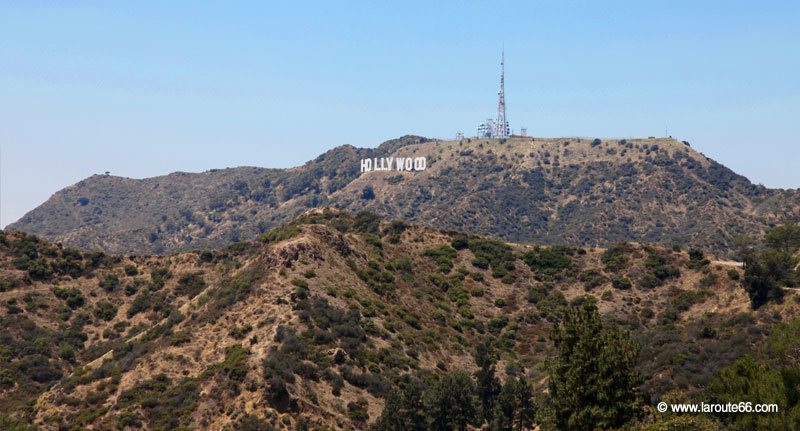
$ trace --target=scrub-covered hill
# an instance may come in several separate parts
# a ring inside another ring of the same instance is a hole
[[[547,419],[549,364],[560,352],[552,335],[568,313],[593,302],[606,328],[616,328],[641,346],[641,354],[634,357],[637,396],[646,407],[672,390],[687,396],[704,391],[716,375],[746,354],[760,355],[770,332],[797,317],[800,305],[791,291],[779,303],[769,301],[754,312],[742,284],[742,268],[717,263],[702,251],[621,243],[607,249],[512,244],[477,236],[382,220],[368,213],[314,210],[251,241],[220,249],[154,256],[121,256],[77,251],[13,231],[0,234],[0,424],[26,429],[23,424],[34,423],[41,429],[366,429],[371,423],[386,426],[390,418],[381,415],[388,396],[416,381],[439,386],[472,378],[486,357],[478,346],[490,346],[498,382],[520,381],[530,386],[535,411],[526,416],[535,424]],[[426,407],[420,421],[434,421],[439,391],[422,388]],[[645,407],[631,407],[639,419],[652,422]],[[474,412],[471,427],[489,422]],[[799,341],[787,335],[781,342],[788,349]]]
[[[622,240],[699,247],[724,255],[730,254],[737,235],[758,236],[771,225],[800,218],[800,194],[795,190],[775,190],[758,186],[692,149],[688,144],[671,139],[606,140],[517,138],[501,140],[436,141],[418,137],[404,137],[367,150],[344,145],[331,150],[300,167],[288,169],[236,168],[197,173],[180,173],[138,180],[97,174],[59,192],[8,228],[23,231],[74,247],[118,253],[162,253],[224,246],[234,242],[251,239],[313,207],[336,207],[356,211],[365,209],[390,218],[400,218],[433,228],[465,231],[520,242],[606,246]],[[420,171],[386,170],[361,173],[361,159],[390,159],[426,157],[427,169]]]

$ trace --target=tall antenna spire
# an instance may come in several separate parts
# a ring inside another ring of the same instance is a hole
[[[496,127],[495,134],[497,138],[505,138],[509,136],[509,128],[506,116],[506,111],[504,87],[504,48],[501,52],[501,63],[500,86],[498,94],[499,98],[497,120],[495,126]]]

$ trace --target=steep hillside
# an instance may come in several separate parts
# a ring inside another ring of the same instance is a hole
[[[800,194],[795,190],[772,190],[756,185],[678,141],[668,139],[621,140],[535,139],[432,141],[417,137],[404,137],[368,150],[340,146],[299,167],[290,169],[234,168],[194,174],[180,173],[141,180],[95,175],[55,194],[49,200],[9,227],[82,249],[121,253],[162,253],[223,246],[241,240],[247,240],[314,207],[330,206],[352,210],[366,209],[388,217],[401,218],[436,228],[461,230],[500,237],[510,241],[605,246],[622,240],[699,246],[723,254],[731,253],[735,236],[742,234],[758,235],[773,223],[800,218]],[[360,174],[360,158],[427,156],[429,169],[421,172],[384,171]]]
[[[0,318],[3,329],[0,347],[0,424],[35,422],[42,429],[330,429],[363,429],[378,418],[387,395],[406,375],[437,375],[454,370],[475,371],[475,346],[487,338],[498,348],[500,377],[523,375],[534,384],[536,395],[545,388],[544,361],[555,352],[548,335],[569,302],[585,295],[595,298],[605,320],[627,327],[644,348],[638,366],[645,378],[640,391],[653,399],[674,388],[689,392],[703,385],[720,369],[760,345],[772,324],[797,317],[800,305],[791,292],[782,304],[769,303],[754,313],[739,282],[740,268],[713,263],[701,253],[624,243],[609,249],[525,246],[382,220],[370,215],[327,210],[310,212],[261,236],[258,241],[240,243],[225,249],[159,256],[126,257],[81,252],[12,232],[0,234]]]

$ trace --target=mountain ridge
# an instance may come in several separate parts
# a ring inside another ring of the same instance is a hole
[[[301,166],[285,169],[242,167],[206,171],[202,173],[177,173],[137,180],[96,174],[54,194],[50,199],[8,227],[84,249],[99,249],[120,253],[158,253],[216,247],[253,237],[314,207],[328,206],[356,211],[367,210],[389,217],[397,217],[438,228],[461,230],[494,236],[515,242],[535,242],[606,246],[623,240],[699,246],[717,253],[729,253],[737,235],[757,236],[774,223],[800,218],[800,192],[795,189],[769,189],[755,184],[675,139],[590,140],[581,138],[514,138],[502,140],[468,139],[457,141],[431,140],[416,136],[405,136],[371,148],[337,146]],[[360,172],[359,159],[410,155],[428,158],[428,168],[421,172]]]

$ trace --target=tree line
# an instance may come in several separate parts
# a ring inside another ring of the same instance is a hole
[[[568,308],[564,318],[552,331],[551,338],[558,349],[558,354],[549,365],[549,395],[535,400],[531,384],[520,370],[511,370],[502,383],[496,373],[497,357],[489,338],[477,345],[474,355],[477,370],[471,374],[464,371],[454,371],[441,376],[427,375],[407,376],[387,399],[382,414],[372,427],[372,431],[429,430],[436,431],[465,430],[471,427],[486,427],[494,431],[513,431],[528,430],[536,423],[548,429],[580,430],[601,428],[608,429],[620,427],[636,416],[641,398],[636,389],[640,380],[636,369],[639,347],[627,333],[614,326],[603,323],[594,301],[587,297],[572,303]]]

